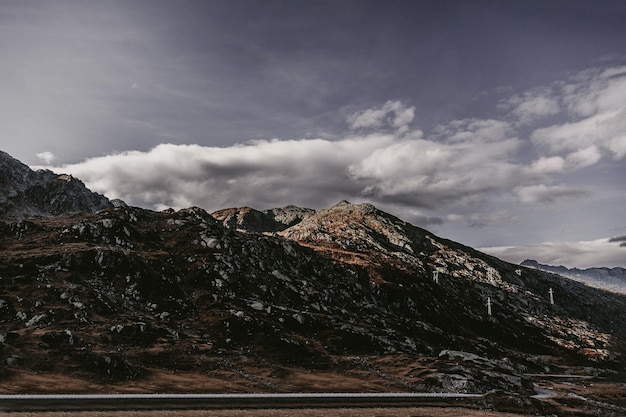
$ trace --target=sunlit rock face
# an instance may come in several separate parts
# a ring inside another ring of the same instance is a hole
[[[330,208],[317,211],[290,206],[271,210],[227,209],[211,215],[199,208],[156,212],[122,205],[101,210],[0,222],[0,376],[18,369],[75,376],[94,381],[146,380],[157,370],[198,373],[233,372],[261,390],[299,390],[297,385],[280,385],[293,372],[317,372],[355,380],[377,378],[393,389],[430,391],[485,392],[493,389],[529,394],[533,384],[524,374],[551,371],[554,362],[606,369],[622,366],[620,354],[624,352],[626,305],[624,297],[534,269],[516,266],[437,236],[368,205],[342,202]],[[554,305],[548,297],[552,288]]]

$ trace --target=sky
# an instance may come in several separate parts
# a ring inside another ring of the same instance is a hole
[[[626,266],[624,207],[626,203],[626,2],[608,0],[440,1],[326,0],[146,0],[56,1],[1,0],[0,11],[0,149],[31,166],[72,174],[93,190],[134,205],[156,210],[197,206],[209,210],[246,206],[264,209],[294,204],[319,210],[345,199],[354,203],[368,202],[413,224],[517,263],[527,258],[568,267]]]

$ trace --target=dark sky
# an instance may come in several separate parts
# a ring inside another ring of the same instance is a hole
[[[200,205],[208,210],[245,205],[263,208],[294,204],[322,209],[341,199],[367,201],[437,233],[473,246],[515,246],[505,254],[512,260],[529,255],[549,263],[626,265],[626,256],[607,238],[626,234],[623,220],[626,129],[626,4],[622,1],[390,1],[358,0],[324,1],[185,0],[81,1],[4,1],[0,5],[0,148],[28,164],[73,173],[97,191],[146,207]]]

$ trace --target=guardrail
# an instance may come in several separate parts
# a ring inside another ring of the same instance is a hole
[[[404,406],[420,403],[456,402],[466,400],[474,400],[484,395],[478,394],[438,393],[292,393],[270,394],[261,394],[96,394],[74,395],[70,394],[16,395],[0,395],[0,411],[86,410],[127,410],[156,409],[208,409],[251,408],[298,408],[345,407]]]

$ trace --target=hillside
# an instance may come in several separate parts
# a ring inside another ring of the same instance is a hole
[[[542,271],[513,265],[435,235],[366,204],[342,202],[328,209],[315,211],[291,206],[269,210],[227,209],[213,216],[199,208],[158,212],[123,206],[101,210],[16,220],[4,217],[0,224],[0,376],[2,392],[164,392],[401,391],[503,393],[505,407],[524,407],[539,413],[557,405],[530,398],[537,387],[553,386],[547,374],[567,374],[620,382],[624,372],[626,298]],[[621,395],[618,383],[597,396]]]

